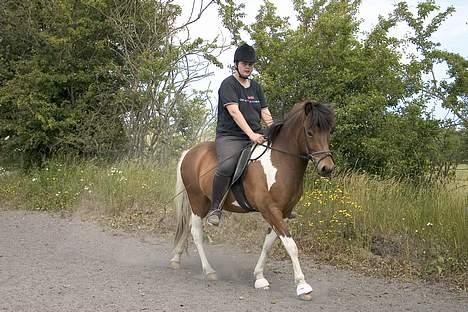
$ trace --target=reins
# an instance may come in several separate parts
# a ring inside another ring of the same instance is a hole
[[[308,161],[312,161],[317,169],[321,161],[328,157],[331,157],[334,162],[334,159],[331,151],[329,150],[320,151],[314,152],[310,152],[308,151],[306,155],[300,154],[291,153],[271,146],[271,145],[270,141],[269,144],[265,145],[266,144],[257,144],[265,147],[268,149],[272,150],[288,155],[302,159]],[[315,156],[319,155],[324,155],[316,161]],[[258,160],[266,151],[266,149],[260,156],[252,160]],[[307,144],[306,145],[307,150],[309,150]]]
[[[306,160],[310,160],[310,158],[308,156],[300,154],[291,153],[271,146],[271,142],[270,141],[267,145],[263,144],[257,144],[265,147],[268,149],[272,150],[285,154],[299,158]],[[255,159],[256,160],[262,156],[265,153],[266,149],[260,156]]]

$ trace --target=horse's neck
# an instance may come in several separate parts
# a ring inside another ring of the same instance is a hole
[[[304,135],[301,131],[302,127],[298,127],[297,124],[302,121],[296,120],[298,121],[292,121],[284,124],[281,130],[278,134],[272,145],[273,148],[278,150],[276,154],[279,160],[280,159],[282,164],[287,164],[287,170],[291,170],[291,174],[296,174],[298,179],[302,179],[307,166],[307,161],[300,157],[305,154],[304,150],[305,144],[303,147],[299,142],[299,138]]]

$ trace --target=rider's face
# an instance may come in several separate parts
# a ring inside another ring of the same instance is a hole
[[[242,76],[248,77],[252,72],[254,67],[254,63],[250,62],[239,61],[238,64],[238,68],[239,72],[241,75]]]

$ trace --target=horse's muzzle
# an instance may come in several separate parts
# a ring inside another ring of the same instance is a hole
[[[320,176],[325,177],[329,177],[332,173],[333,172],[335,167],[333,163],[331,164],[333,165],[326,164],[328,165],[324,164],[323,166],[319,167],[317,167],[317,171]]]
[[[308,156],[309,160],[313,161],[317,172],[320,176],[327,177],[331,175],[335,168],[335,164],[332,153],[329,151],[320,151],[318,152],[310,153]]]

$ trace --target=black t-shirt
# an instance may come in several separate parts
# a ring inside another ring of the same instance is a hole
[[[261,109],[267,107],[265,98],[262,87],[255,80],[250,80],[250,87],[246,88],[233,76],[230,76],[223,80],[218,91],[218,118],[216,132],[218,134],[224,135],[247,136],[235,122],[229,113],[226,107],[226,103],[237,103],[242,114],[249,125],[254,132],[259,132],[261,129]]]

